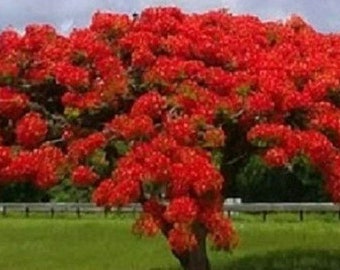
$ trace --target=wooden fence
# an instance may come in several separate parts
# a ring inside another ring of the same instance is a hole
[[[21,213],[28,217],[29,217],[31,213],[45,213],[52,217],[54,217],[56,213],[60,213],[75,214],[79,219],[82,214],[91,213],[101,213],[105,216],[112,212],[127,213],[131,213],[136,214],[142,210],[140,204],[133,204],[120,208],[111,208],[99,207],[92,203],[0,203],[0,212],[4,217],[10,213]],[[312,212],[315,213],[326,213],[328,212],[337,213],[340,221],[340,204],[326,203],[224,203],[224,211],[230,216],[235,213],[253,213],[262,214],[263,221],[266,221],[268,213],[297,213],[300,221],[304,221],[304,214]]]

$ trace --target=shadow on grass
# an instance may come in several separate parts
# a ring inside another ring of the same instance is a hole
[[[291,249],[293,250],[288,250],[268,252],[264,254],[246,255],[239,258],[234,258],[226,256],[226,262],[212,262],[212,270],[340,270],[340,249],[331,251],[321,250],[311,250]],[[174,267],[167,268],[153,268],[149,270],[180,270],[180,268]]]
[[[320,250],[309,250],[294,249],[290,250],[268,252],[265,254],[247,255],[238,259],[234,259],[224,264],[214,265],[213,270],[340,270],[340,249],[332,251]]]

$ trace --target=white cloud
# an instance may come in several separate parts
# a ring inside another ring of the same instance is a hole
[[[69,19],[64,21],[60,24],[59,29],[61,33],[66,34],[70,32],[75,26],[75,24],[73,19]]]

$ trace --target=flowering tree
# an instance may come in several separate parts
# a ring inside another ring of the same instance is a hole
[[[206,252],[207,236],[218,249],[230,250],[237,244],[237,238],[228,218],[224,217],[222,206],[227,180],[233,178],[251,154],[258,153],[270,167],[281,167],[291,170],[296,162],[303,160],[324,176],[325,186],[334,201],[340,201],[340,80],[340,35],[318,33],[296,16],[284,23],[263,23],[253,16],[233,16],[225,10],[188,15],[175,8],[153,8],[144,10],[138,18],[108,13],[95,13],[89,28],[76,29],[67,37],[59,35],[52,27],[44,25],[29,25],[22,36],[12,30],[4,30],[0,36],[0,183],[31,182],[41,188],[49,188],[68,178],[77,186],[94,186],[93,199],[97,204],[107,207],[121,206],[134,202],[142,203],[143,211],[133,227],[135,233],[150,236],[160,232],[166,237],[172,252],[186,270],[206,270],[210,268]]]

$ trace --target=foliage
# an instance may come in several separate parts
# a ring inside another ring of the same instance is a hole
[[[2,202],[29,202],[40,201],[44,202],[49,201],[50,197],[48,195],[46,191],[39,189],[31,183],[12,183],[4,186],[0,186],[0,197]]]
[[[300,18],[294,15],[284,23],[262,22],[254,16],[234,16],[224,9],[203,14],[185,14],[177,8],[150,8],[144,10],[139,17],[97,12],[88,28],[76,29],[67,37],[61,36],[49,25],[29,25],[22,36],[12,30],[4,30],[0,36],[0,143],[0,178],[2,183],[29,182],[43,189],[54,187],[64,179],[69,179],[76,187],[94,186],[93,199],[96,203],[107,207],[120,206],[133,202],[141,202],[144,212],[133,227],[133,232],[149,235],[161,232],[167,237],[171,250],[185,269],[209,269],[209,263],[205,255],[205,240],[208,235],[218,249],[231,250],[237,243],[237,237],[228,218],[223,215],[222,202],[228,188],[228,179],[234,179],[252,155],[259,155],[268,167],[278,171],[299,172],[297,159],[325,180],[326,189],[334,201],[340,201],[340,119],[339,115],[340,75],[340,36],[317,33]]]
[[[233,197],[241,197],[244,202],[321,202],[330,201],[324,189],[323,184],[322,176],[309,164],[307,160],[300,157],[295,159],[292,163],[291,169],[287,170],[282,168],[269,168],[259,156],[252,156],[246,165],[237,176],[234,182],[234,192]]]

